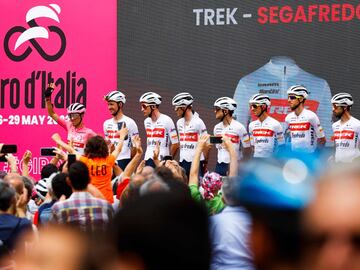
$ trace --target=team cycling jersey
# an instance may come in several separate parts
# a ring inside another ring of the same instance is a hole
[[[131,158],[131,150],[132,144],[131,140],[132,136],[139,134],[138,128],[134,120],[124,115],[118,120],[116,120],[113,118],[104,121],[103,126],[104,133],[105,137],[105,139],[109,140],[116,147],[118,144],[119,139],[118,130],[118,123],[125,123],[125,124],[128,129],[128,138],[124,141],[122,149],[120,153],[117,158],[117,160],[127,159]]]
[[[266,158],[271,157],[276,150],[278,146],[284,144],[284,138],[283,129],[280,123],[272,117],[268,116],[261,122],[259,119],[250,123],[249,126],[249,132],[251,145],[254,146],[254,157],[259,158]]]
[[[224,135],[230,138],[237,153],[238,159],[242,159],[242,153],[239,148],[247,148],[251,146],[249,136],[244,126],[236,120],[232,119],[230,125],[224,126],[223,122],[218,123],[214,128],[214,136],[220,136]],[[217,162],[220,163],[230,163],[230,156],[228,152],[225,148],[223,144],[216,144],[216,148],[218,149]]]
[[[355,158],[360,156],[359,144],[360,122],[357,118],[352,117],[346,122],[342,124],[340,120],[332,124],[333,134],[333,139],[335,143],[335,162],[351,162]]]
[[[179,135],[180,141],[180,163],[184,160],[190,163],[193,159],[198,140],[203,134],[207,134],[206,126],[196,113],[192,117],[190,121],[186,125],[185,118],[182,118],[177,121],[177,127]],[[201,156],[201,160],[205,160],[203,154]]]
[[[84,154],[84,150],[86,145],[87,140],[91,137],[96,136],[95,132],[89,128],[87,128],[84,126],[81,128],[75,128],[71,122],[70,120],[65,120],[59,117],[57,123],[66,130],[67,130],[68,134],[67,137],[68,143],[72,142],[72,146],[78,153],[83,154]]]
[[[320,124],[319,119],[315,113],[304,108],[300,115],[296,115],[295,112],[292,112],[286,116],[285,121],[287,125],[286,131],[290,133],[291,143],[291,149],[295,151],[301,151],[310,153],[315,151],[317,144],[317,139],[325,137],[323,129]]]
[[[323,79],[307,72],[302,69],[289,57],[272,57],[270,61],[258,69],[240,79],[234,94],[234,99],[238,102],[237,110],[235,110],[235,115],[238,121],[247,125],[251,122],[251,113],[249,109],[248,102],[249,98],[255,94],[259,93],[268,95],[272,101],[268,111],[269,115],[279,121],[283,126],[284,130],[285,125],[284,121],[287,114],[291,112],[287,99],[287,89],[294,85],[302,85],[306,87],[310,93],[308,100],[305,103],[305,108],[309,109],[317,114],[323,126],[326,136],[328,136],[327,144],[331,145],[330,137],[332,133],[331,124],[332,106],[330,102],[332,95],[328,83]]]
[[[159,118],[155,122],[149,117],[144,120],[144,124],[146,132],[147,140],[147,148],[145,154],[145,160],[152,159],[155,147],[157,142],[161,143],[160,144],[160,151],[159,156],[160,158],[171,155],[169,149],[170,143],[174,144],[179,142],[177,132],[174,123],[170,117],[164,114],[160,114]]]

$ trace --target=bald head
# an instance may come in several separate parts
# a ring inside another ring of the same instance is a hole
[[[22,177],[22,176],[17,173],[10,173],[5,176],[4,181],[8,183],[15,189],[18,194],[23,194],[24,186],[25,188],[24,183]]]

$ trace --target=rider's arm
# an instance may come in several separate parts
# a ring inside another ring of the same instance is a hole
[[[51,118],[57,122],[59,118],[59,117],[55,112],[53,109],[53,104],[51,102],[51,94],[54,89],[55,85],[56,84],[53,83],[49,84],[48,89],[47,88],[46,93],[48,93],[45,97],[45,103],[47,110],[48,114]]]

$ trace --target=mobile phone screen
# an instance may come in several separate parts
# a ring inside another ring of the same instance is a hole
[[[41,156],[54,156],[57,154],[53,151],[55,151],[55,149],[51,147],[50,148],[48,147],[46,148],[41,148],[40,151]]]
[[[3,145],[2,150],[1,148],[1,153],[17,153],[17,145],[5,145],[7,144]]]
[[[222,137],[215,136],[211,136],[210,139],[210,143],[213,144],[218,144],[222,143]]]

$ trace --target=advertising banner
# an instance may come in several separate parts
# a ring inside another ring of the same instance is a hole
[[[248,103],[250,97],[257,92],[269,95],[273,102],[269,110],[270,115],[283,122],[289,111],[286,92],[289,87],[296,84],[304,85],[310,93],[305,107],[317,113],[324,128],[328,146],[332,145],[332,108],[330,101],[332,95],[341,92],[348,92],[353,95],[355,102],[351,113],[356,117],[360,117],[360,55],[359,51],[360,39],[360,3],[356,1],[301,1],[221,0],[171,1],[167,0],[151,1],[129,1],[119,0],[118,35],[122,37],[119,41],[118,47],[119,59],[118,74],[120,85],[129,96],[137,99],[142,92],[152,90],[163,96],[162,112],[167,113],[176,118],[171,103],[172,97],[182,91],[189,91],[194,97],[194,108],[206,124],[208,132],[212,133],[216,122],[213,110],[214,101],[219,97],[226,96],[234,98],[238,104],[236,115],[237,119],[246,126],[252,121]],[[139,109],[130,112],[141,121],[142,117]]]
[[[84,119],[85,125],[98,133],[102,133],[102,123],[107,117],[107,111],[102,99],[104,94],[111,89],[116,89],[117,80],[116,25],[116,14],[117,4],[115,0],[103,1],[43,1],[33,0],[21,1],[17,0],[11,1],[0,0],[0,36],[1,40],[0,51],[0,139],[1,143],[18,145],[17,159],[20,163],[24,151],[28,149],[32,151],[32,158],[30,166],[30,174],[34,176],[38,175],[42,166],[48,162],[49,158],[40,156],[40,148],[54,146],[51,135],[57,132],[66,140],[66,131],[48,116],[45,106],[44,93],[50,80],[55,80],[55,90],[52,96],[52,100],[55,112],[62,118],[67,117],[66,109],[71,103],[78,102],[84,104],[87,109]],[[8,170],[6,163],[1,162],[0,170]]]

